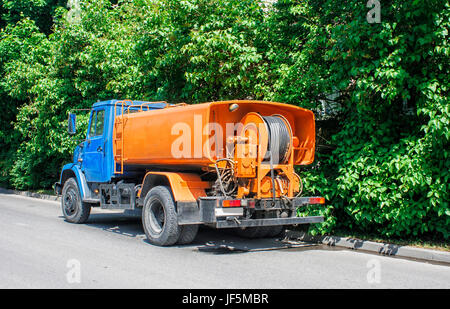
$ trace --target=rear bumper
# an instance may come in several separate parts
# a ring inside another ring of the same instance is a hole
[[[287,206],[281,199],[269,200],[257,200],[257,204],[242,200],[243,207],[222,207],[222,203],[223,199],[210,197],[200,198],[198,202],[177,202],[177,216],[179,225],[202,224],[206,224],[214,226],[217,228],[227,228],[246,227],[269,226],[292,225],[302,224],[319,223],[324,221],[323,216],[298,217],[294,216],[296,212],[297,208],[305,206],[310,204],[311,198],[306,197],[296,198],[292,199],[291,203]],[[254,219],[245,214],[254,210],[263,213],[267,210],[273,214],[273,210],[278,210],[281,212],[288,210],[292,215],[287,217],[277,218],[271,217]]]
[[[216,228],[225,228],[248,227],[268,226],[291,225],[302,224],[317,223],[324,222],[324,218],[321,216],[311,216],[309,217],[302,217],[280,218],[256,219],[238,220],[240,219],[234,220],[235,219],[224,220],[220,220],[215,223]]]

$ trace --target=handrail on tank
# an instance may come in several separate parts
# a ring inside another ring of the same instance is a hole
[[[130,112],[130,108],[134,107],[138,111],[144,111],[144,107],[146,107],[146,111],[150,111],[149,105],[152,104],[158,104],[162,103],[167,105],[163,108],[166,108],[172,105],[170,105],[165,101],[143,102],[145,103],[139,104],[133,104],[133,100],[121,100],[115,102],[115,116],[117,116],[117,105],[121,105],[122,111],[121,115],[125,114],[123,113],[125,112],[129,114]],[[179,103],[182,104],[186,104],[184,103]]]
[[[183,102],[179,103],[170,105],[165,106],[167,107],[175,107],[182,106],[186,106],[189,104]]]
[[[163,108],[166,108],[170,105],[165,101],[156,101],[154,102],[147,102],[137,105],[133,105],[139,107],[140,107],[140,111],[143,111],[143,107],[147,107],[147,111],[151,110],[149,108],[149,104],[156,104],[163,103],[167,105]]]

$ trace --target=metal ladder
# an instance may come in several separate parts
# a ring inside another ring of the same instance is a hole
[[[116,150],[114,158],[114,174],[122,175],[124,170],[124,161],[126,160],[124,152],[124,137],[123,137],[126,118],[124,117],[126,112],[128,116],[130,113],[130,107],[135,107],[138,112],[150,111],[149,104],[155,104],[162,103],[166,104],[166,108],[170,106],[166,101],[149,102],[145,102],[141,104],[134,105],[132,100],[122,100],[115,102],[114,108],[114,135],[113,140]],[[120,170],[117,169],[117,166],[120,161]],[[121,112],[118,116],[118,106]]]
[[[124,100],[120,101],[117,101],[114,106],[114,131],[115,133],[113,139],[114,144],[115,148],[114,165],[114,174],[123,174],[124,159],[124,140],[123,136],[125,120],[124,117],[124,112],[126,108],[134,103],[130,100]],[[118,112],[117,108],[120,103],[121,114],[119,115],[116,113]],[[120,170],[117,169],[117,166],[120,161]]]

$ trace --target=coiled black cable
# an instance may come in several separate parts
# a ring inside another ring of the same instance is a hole
[[[268,128],[269,138],[268,148],[264,160],[270,160],[270,154],[272,154],[272,162],[275,164],[282,164],[286,163],[289,157],[289,152],[291,140],[290,131],[285,122],[281,117],[275,116],[266,116],[262,117],[266,124]]]

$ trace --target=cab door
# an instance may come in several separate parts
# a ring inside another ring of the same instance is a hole
[[[105,113],[105,109],[98,109],[91,112],[90,122],[86,141],[84,147],[84,152],[82,164],[82,169],[88,182],[103,182],[105,175]]]

